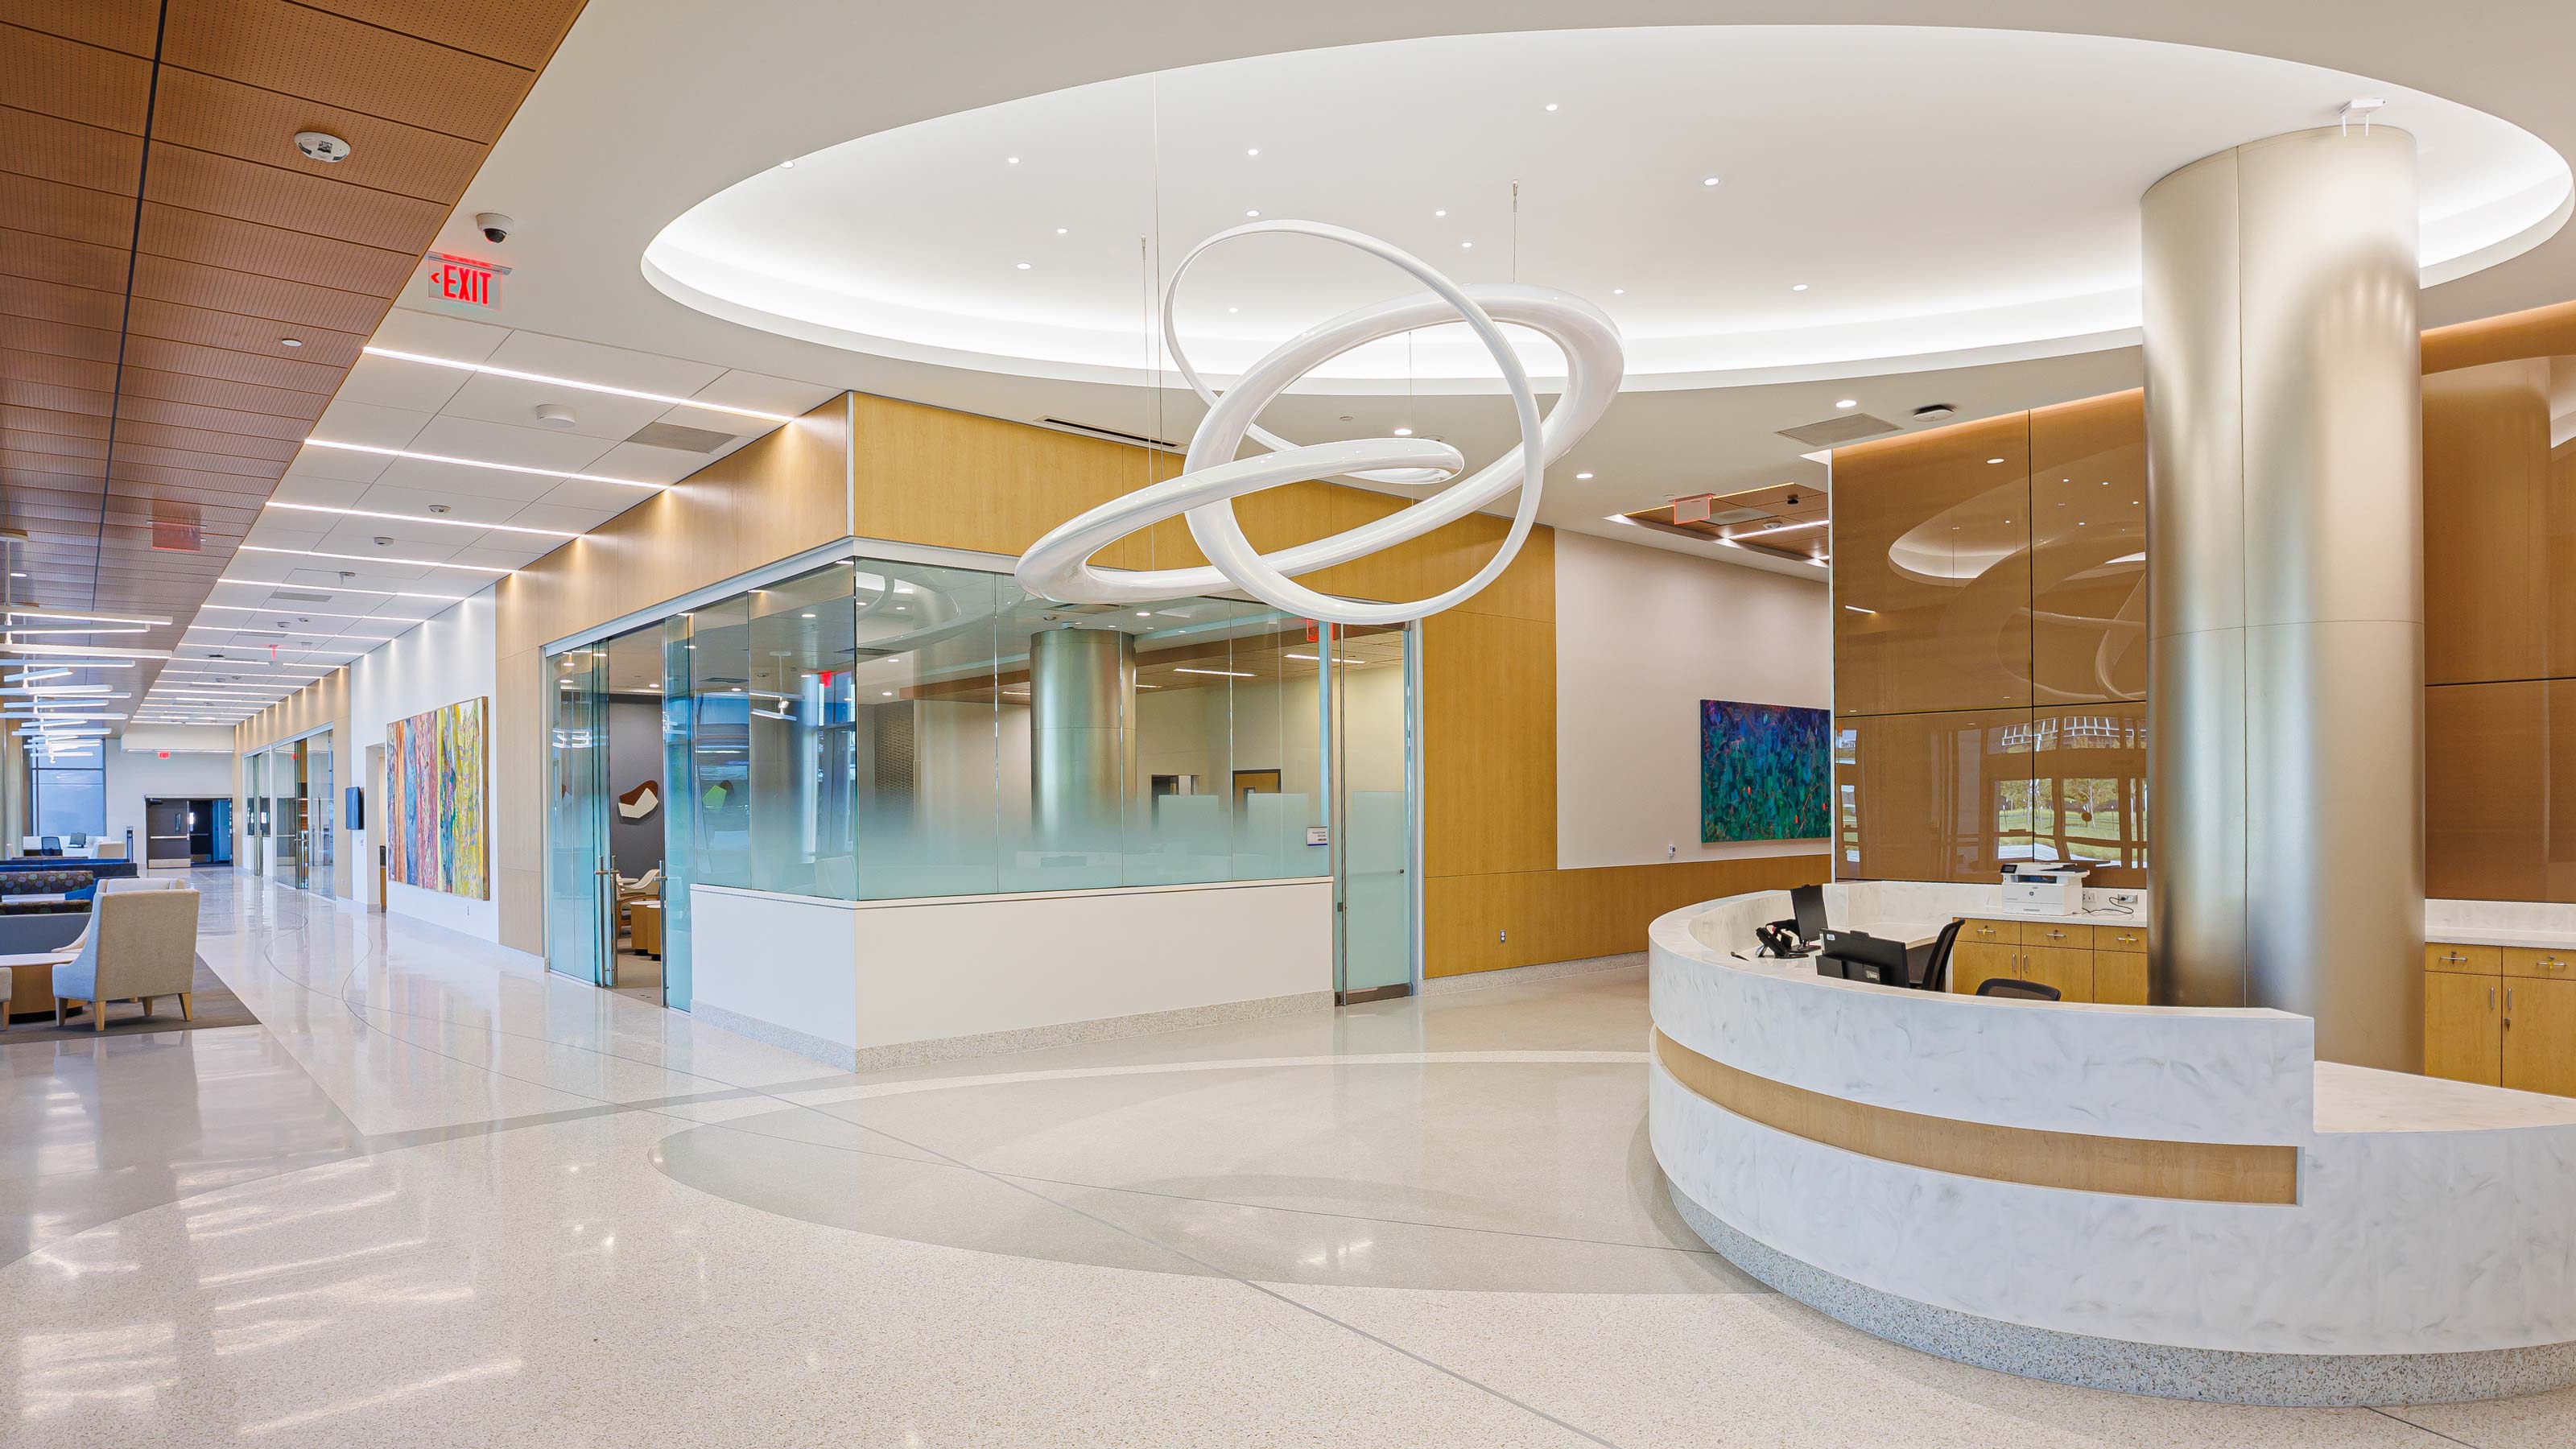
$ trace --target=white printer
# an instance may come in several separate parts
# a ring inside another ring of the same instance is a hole
[[[2042,915],[2079,914],[2083,909],[2083,888],[2090,866],[2083,863],[2008,863],[2002,869],[2002,910],[2007,913]]]

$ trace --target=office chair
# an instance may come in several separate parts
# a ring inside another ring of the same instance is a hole
[[[1981,996],[2054,1001],[2062,1000],[2062,992],[2057,988],[2039,983],[2013,978],[1989,978],[1980,984],[1975,994]]]
[[[1827,971],[1826,962],[1833,962],[1840,968],[1838,973],[1848,979],[1900,987],[1910,986],[1906,943],[1855,931],[1827,930],[1819,962],[1819,974],[1838,974]]]
[[[1954,919],[1942,927],[1927,958],[1922,979],[1916,984],[1921,989],[1929,991],[1946,991],[1948,971],[1956,938],[1964,924],[1962,919]]]
[[[60,856],[62,848],[60,837],[48,835],[40,837],[39,853],[51,856]]]
[[[1805,941],[1816,942],[1823,938],[1829,924],[1822,887],[1813,884],[1793,887],[1791,894],[1793,913],[1798,933]]]

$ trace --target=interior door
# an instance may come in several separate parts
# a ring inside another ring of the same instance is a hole
[[[1338,626],[1321,631],[1332,643],[1327,667],[1332,767],[1330,839],[1334,871],[1336,993],[1342,1002],[1408,994],[1414,987],[1410,698],[1407,667],[1409,631],[1400,627],[1357,631]]]
[[[615,882],[609,847],[606,711],[606,650],[572,649],[546,660],[549,697],[546,952],[548,969],[602,986],[614,985],[614,936],[609,926]]]

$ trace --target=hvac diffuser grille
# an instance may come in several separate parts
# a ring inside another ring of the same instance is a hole
[[[1794,428],[1779,430],[1780,435],[1814,448],[1844,444],[1898,430],[1898,425],[1865,413],[1849,413]]]

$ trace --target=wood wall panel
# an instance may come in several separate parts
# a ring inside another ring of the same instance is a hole
[[[1686,861],[1662,864],[1445,876],[1434,873],[1426,848],[1424,944],[1426,977],[1439,977],[1644,951],[1648,926],[1658,915],[1720,896],[1824,882],[1830,875],[1830,858],[1824,853]]]
[[[2144,699],[2146,690],[2146,570],[2142,555],[2146,543],[2144,394],[2133,390],[2032,411],[2030,416],[2032,657],[2034,702],[2040,705]]]
[[[2427,375],[2512,359],[2576,354],[2576,300],[2429,330],[2421,338],[2422,369]]]
[[[2550,365],[2546,359],[2519,359],[2446,372],[2423,379],[2423,507],[2425,678],[2432,685],[2540,677],[2545,669],[2544,567],[2547,548]]]
[[[2003,1126],[1879,1107],[1749,1074],[1693,1051],[1656,1031],[1652,1036],[1658,1061],[1685,1088],[1726,1110],[1777,1131],[1875,1159],[1937,1172],[2062,1190],[2200,1202],[2291,1206],[2297,1204],[2300,1148],[2291,1144],[2245,1144],[2127,1138]]]
[[[2030,415],[2016,414],[1835,450],[1833,517],[1835,620],[1834,696],[1838,714],[1884,714],[2032,705]]]
[[[1554,870],[1556,852],[1555,749],[1555,643],[1553,622],[1451,611],[1424,621],[1422,767],[1425,870],[1428,877]]]

